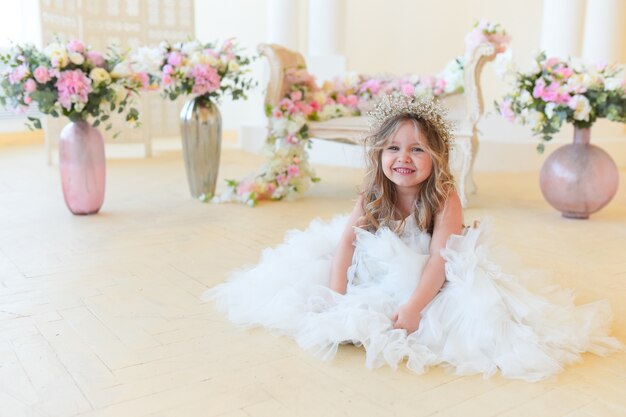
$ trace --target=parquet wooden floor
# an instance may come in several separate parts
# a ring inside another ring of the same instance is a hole
[[[603,358],[586,354],[583,361],[548,381],[531,383],[507,380],[498,376],[486,380],[479,376],[459,377],[437,368],[419,377],[405,368],[366,370],[361,349],[343,345],[334,362],[319,362],[288,339],[275,336],[262,329],[242,332],[199,298],[204,290],[226,279],[231,270],[256,261],[262,248],[279,243],[286,229],[305,227],[314,216],[326,219],[351,208],[361,170],[320,166],[317,170],[323,181],[301,198],[291,202],[267,203],[253,209],[242,205],[206,205],[189,198],[180,151],[161,151],[152,159],[112,158],[108,159],[107,194],[101,213],[94,216],[72,216],[64,206],[57,168],[45,165],[42,145],[7,145],[0,147],[0,416],[165,417],[395,416],[610,417],[626,416],[626,352]],[[626,172],[621,172],[622,186],[612,204],[586,221],[565,220],[545,203],[538,188],[538,174],[477,174],[479,191],[466,211],[466,219],[491,217],[496,248],[507,248],[528,268],[546,269],[554,282],[575,289],[579,303],[605,298],[611,302],[615,315],[614,334],[626,342]],[[253,172],[263,159],[234,149],[224,149],[220,178],[237,178]]]

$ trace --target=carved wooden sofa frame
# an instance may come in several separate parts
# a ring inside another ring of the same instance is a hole
[[[467,204],[467,194],[475,193],[476,188],[472,173],[475,160],[479,145],[477,125],[484,111],[484,105],[480,78],[484,65],[495,58],[496,50],[492,44],[481,44],[468,53],[464,68],[464,93],[440,97],[440,102],[451,110],[449,116],[455,124],[455,141],[450,156],[450,164],[456,179],[458,193],[465,208]],[[306,62],[301,54],[276,44],[259,44],[258,51],[269,60],[270,68],[270,75],[265,98],[265,105],[273,107],[284,97],[289,86],[285,79],[286,72],[290,69],[306,69]],[[352,144],[360,144],[367,131],[367,122],[364,116],[343,117],[321,122],[308,122],[310,138]]]

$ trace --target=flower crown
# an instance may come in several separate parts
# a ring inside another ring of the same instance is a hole
[[[370,131],[372,133],[379,129],[389,118],[402,114],[408,114],[415,115],[431,124],[443,141],[450,147],[453,143],[453,124],[446,118],[447,110],[436,102],[431,98],[417,98],[402,96],[387,95],[380,100],[376,105],[374,110],[367,113]]]

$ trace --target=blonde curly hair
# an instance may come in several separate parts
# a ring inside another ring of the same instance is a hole
[[[398,210],[396,205],[397,195],[395,184],[386,177],[383,171],[381,160],[382,153],[391,137],[395,134],[404,122],[411,122],[423,139],[424,151],[429,154],[433,162],[431,174],[422,184],[413,204],[413,215],[420,229],[432,233],[436,215],[444,206],[449,193],[454,187],[454,181],[448,162],[450,147],[449,132],[441,129],[439,124],[430,118],[425,118],[416,113],[405,111],[393,114],[377,126],[375,130],[365,139],[366,153],[366,164],[367,168],[361,192],[361,204],[364,215],[359,223],[365,230],[374,231],[383,226],[389,227],[397,233],[403,230],[405,222]],[[394,220],[402,220],[394,226]]]

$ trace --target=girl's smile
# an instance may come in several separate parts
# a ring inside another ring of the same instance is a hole
[[[404,121],[396,132],[387,142],[381,156],[381,163],[383,172],[388,179],[395,184],[400,191],[409,191],[418,192],[421,183],[425,181],[430,175],[432,171],[432,159],[429,153],[425,149],[426,140],[418,128],[411,121]]]

